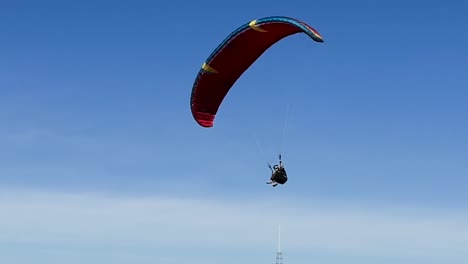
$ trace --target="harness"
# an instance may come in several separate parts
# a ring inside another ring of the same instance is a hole
[[[288,180],[287,175],[287,174],[284,168],[280,168],[275,172],[274,172],[271,178],[271,180],[280,184],[284,184]]]

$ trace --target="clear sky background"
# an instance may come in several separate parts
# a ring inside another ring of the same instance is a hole
[[[468,259],[468,66],[467,3],[463,1],[167,1],[4,1],[0,5],[0,262],[13,264],[190,263],[199,264],[274,263],[277,249],[277,226],[281,223],[284,264],[318,263],[401,264],[466,263]],[[273,15],[293,16],[308,23],[322,34],[326,43],[316,43],[304,35],[291,36],[272,47],[238,80],[220,109],[213,129],[200,128],[191,117],[189,100],[193,82],[203,61],[231,31],[250,20]],[[265,184],[270,174],[265,162],[274,163],[281,150],[290,178],[286,185],[273,188]]]

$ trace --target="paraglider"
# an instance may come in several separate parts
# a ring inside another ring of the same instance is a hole
[[[275,43],[288,36],[299,33],[304,33],[316,42],[324,42],[322,36],[313,28],[304,22],[293,18],[281,16],[273,16],[254,20],[241,26],[235,30],[221,42],[218,46],[203,63],[193,84],[190,101],[192,115],[196,122],[201,126],[207,128],[213,127],[216,115],[221,104],[231,88],[242,74],[269,48]],[[275,187],[279,184],[284,184],[288,179],[287,174],[282,163],[280,154],[279,159],[279,165],[275,165],[274,168],[268,165],[271,170],[271,177],[268,183]]]
[[[281,159],[281,153],[279,156],[279,165],[274,165],[273,168],[268,164],[272,174],[270,179],[271,180],[266,183],[268,184],[272,184],[273,187],[275,187],[279,184],[285,184],[288,179],[287,174],[284,168],[284,166]]]
[[[304,22],[293,18],[280,16],[274,16],[254,20],[241,26],[235,30],[225,39],[221,43],[211,54],[202,65],[196,78],[193,85],[190,102],[192,115],[197,123],[201,126],[207,128],[213,127],[215,118],[219,108],[226,95],[237,80],[267,49],[280,40],[288,36],[298,33],[304,33],[317,42],[324,42],[323,38],[316,30]]]

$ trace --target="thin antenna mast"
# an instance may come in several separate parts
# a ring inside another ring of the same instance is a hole
[[[281,250],[281,229],[279,224],[278,232],[279,230],[278,235],[278,250],[276,258],[276,264],[283,264],[283,258]]]
[[[281,227],[279,224],[278,235],[278,252],[281,252]]]

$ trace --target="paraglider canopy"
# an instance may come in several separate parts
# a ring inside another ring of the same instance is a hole
[[[267,49],[280,40],[288,36],[298,33],[304,33],[317,42],[324,42],[322,36],[314,29],[304,22],[293,18],[281,16],[274,16],[253,20],[241,26],[231,33],[211,54],[202,65],[193,85],[191,96],[191,111],[195,120],[200,126],[208,128],[213,127],[215,118],[220,105],[231,88],[237,80]]]

